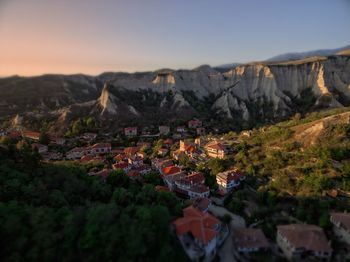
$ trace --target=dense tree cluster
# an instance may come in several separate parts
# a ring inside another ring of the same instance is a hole
[[[132,181],[121,172],[113,172],[104,183],[101,178],[87,176],[85,168],[66,164],[57,165],[51,164],[40,165],[37,154],[26,147],[18,149],[13,146],[9,149],[0,148],[0,236],[1,248],[0,255],[3,261],[98,261],[182,261],[187,259],[170,226],[171,221],[181,214],[182,207],[178,200],[170,193],[157,193],[151,184],[142,184]]]

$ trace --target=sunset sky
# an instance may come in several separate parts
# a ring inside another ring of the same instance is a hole
[[[254,60],[262,60],[281,53],[298,51],[305,51],[324,48],[336,48],[350,44],[350,0],[266,0],[244,0],[240,1],[228,0],[168,0],[26,0],[0,0],[0,76],[17,75],[36,75],[46,73],[83,73],[95,75],[105,71],[140,71],[153,70],[166,67],[175,68],[192,68],[202,64],[216,65],[235,62],[246,62]]]

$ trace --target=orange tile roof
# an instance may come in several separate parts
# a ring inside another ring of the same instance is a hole
[[[109,143],[99,143],[92,145],[91,148],[107,148],[105,147],[111,148],[111,144]]]
[[[23,131],[24,138],[25,137],[26,137],[34,139],[39,139],[40,135],[40,134],[39,132],[29,131]]]
[[[132,156],[130,155],[135,155],[139,150],[141,148],[137,147],[128,147],[124,149],[124,153],[127,155]]]
[[[177,234],[180,235],[190,232],[196,239],[200,241],[205,245],[218,235],[218,231],[215,228],[216,225],[220,223],[220,221],[209,213],[204,213],[197,209],[192,206],[183,209],[184,217],[176,219],[173,223],[175,225]]]
[[[226,149],[226,147],[220,143],[215,143],[207,145],[206,144],[206,148],[210,148],[216,150],[220,150],[225,151]]]
[[[171,175],[181,172],[181,169],[179,167],[175,166],[167,166],[169,167],[164,167],[162,170],[163,177],[164,176]]]

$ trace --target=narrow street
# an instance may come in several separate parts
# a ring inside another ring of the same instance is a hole
[[[220,257],[220,261],[226,262],[237,261],[235,258],[233,245],[232,232],[234,228],[237,228],[246,227],[246,224],[244,219],[240,216],[234,214],[226,209],[226,208],[214,205],[210,205],[209,211],[213,213],[216,216],[221,217],[227,214],[231,216],[232,219],[230,223],[230,229],[229,227],[230,232],[224,243],[222,245],[218,251],[218,256]]]

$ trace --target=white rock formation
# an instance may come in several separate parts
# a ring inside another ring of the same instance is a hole
[[[108,88],[108,84],[105,84],[100,97],[98,100],[100,105],[102,109],[101,114],[102,115],[105,113],[113,114],[117,114],[117,108],[118,110],[117,103],[117,99],[114,95],[109,92]]]

